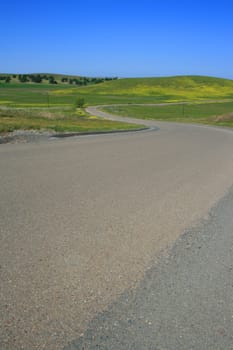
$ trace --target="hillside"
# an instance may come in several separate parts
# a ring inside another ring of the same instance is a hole
[[[122,79],[110,78],[105,78],[102,82],[96,78],[79,77],[60,75],[54,75],[50,79],[48,74],[39,74],[39,76],[44,78],[32,82],[27,76],[28,82],[20,82],[18,76],[14,77],[10,74],[11,80],[7,84],[4,80],[0,80],[0,105],[5,106],[23,107],[50,106],[72,106],[77,98],[84,98],[86,105],[148,103],[174,102],[185,101],[222,100],[229,100],[233,99],[233,80],[219,78],[200,76],[181,76],[158,78],[126,78]],[[6,78],[7,75],[0,75]],[[45,76],[51,80],[45,79]]]
[[[108,95],[125,96],[152,97],[159,100],[173,101],[182,100],[191,100],[198,99],[196,100],[217,99],[229,99],[233,98],[233,80],[219,78],[200,76],[177,76],[175,77],[153,78],[127,78],[104,82],[95,87],[94,85],[86,87],[79,88],[79,94],[90,95]],[[57,93],[68,93],[72,91],[68,89],[65,91],[57,91]]]

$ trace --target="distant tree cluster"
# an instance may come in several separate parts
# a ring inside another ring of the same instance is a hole
[[[100,78],[82,77],[74,78],[62,77],[61,80],[62,83],[67,83],[71,85],[86,86],[86,85],[102,83],[102,82],[110,80],[114,80],[118,79],[117,77],[111,78],[106,77],[104,78]]]
[[[9,76],[0,76],[0,81],[4,81],[6,83],[10,83],[11,79],[12,78],[8,75]]]
[[[41,83],[45,82],[51,84],[56,84],[60,83],[80,86],[84,86],[92,84],[98,84],[106,81],[119,79],[116,77],[112,77],[114,78],[108,77],[101,78],[83,77],[76,77],[62,76],[58,76],[43,74],[14,74],[11,76],[12,75],[3,76],[5,75],[0,75],[0,81],[4,81],[6,83],[10,83],[12,79],[16,79],[21,83]],[[60,81],[57,80],[59,79]]]
[[[54,77],[55,76],[50,75],[32,74],[19,74],[18,76],[18,80],[22,83],[32,82],[33,83],[42,83],[45,79],[48,83],[53,84],[57,84],[57,82]]]

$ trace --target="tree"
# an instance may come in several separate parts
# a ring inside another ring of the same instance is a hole
[[[41,78],[40,74],[35,75],[31,74],[30,76],[29,74],[29,78],[30,78],[32,82],[37,83],[41,83],[42,81],[42,76]]]
[[[51,77],[50,75],[49,79],[49,83],[52,84],[57,84],[57,82],[52,75]]]
[[[83,108],[85,104],[85,102],[84,98],[77,98],[75,102],[75,107],[78,108]]]
[[[19,80],[22,84],[23,83],[29,82],[29,80],[27,76],[28,75],[19,75]]]

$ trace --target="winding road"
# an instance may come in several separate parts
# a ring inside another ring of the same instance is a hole
[[[142,124],[150,126],[150,130],[140,132],[84,136],[26,144],[6,144],[0,146],[0,199],[0,348],[5,350],[22,349],[28,350],[89,349],[149,349],[154,350],[195,349],[232,349],[233,340],[232,279],[232,217],[233,197],[231,191],[233,180],[233,131],[211,127],[158,122],[142,120]],[[117,120],[122,118],[109,115],[92,107],[87,110],[93,114]]]

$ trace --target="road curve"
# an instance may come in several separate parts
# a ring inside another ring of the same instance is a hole
[[[0,207],[0,272],[1,276],[0,293],[0,348],[5,350],[20,349],[41,349],[52,350],[61,349],[71,341],[82,336],[93,317],[104,310],[125,291],[135,289],[143,279],[145,274],[187,229],[194,226],[203,218],[208,218],[209,209],[227,193],[233,182],[233,135],[231,131],[209,127],[162,123],[142,120],[142,123],[154,127],[159,126],[159,130],[152,132],[87,136],[35,144],[7,144],[0,147],[1,170]]]
[[[141,124],[146,126],[152,128],[152,129],[157,128],[158,123],[154,121],[148,120],[142,120],[135,118],[123,117],[105,112],[101,110],[101,107],[106,107],[104,106],[93,106],[86,108],[86,111],[90,114],[99,117],[115,121],[118,121],[130,123]]]

